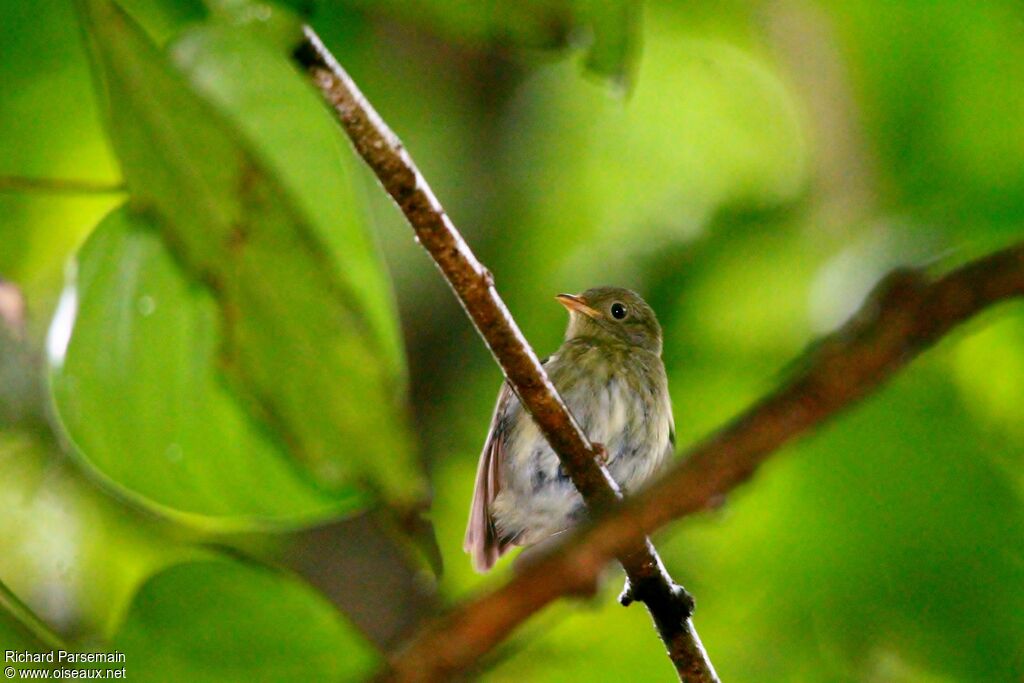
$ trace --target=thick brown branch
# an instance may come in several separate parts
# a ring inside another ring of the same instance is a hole
[[[423,247],[430,253],[495,357],[508,380],[558,456],[592,512],[598,515],[620,505],[621,495],[614,481],[595,459],[596,451],[567,409],[494,287],[492,275],[474,256],[398,140],[311,30],[306,28],[306,40],[295,55],[334,110],[354,146],[401,209]],[[718,680],[689,621],[693,603],[685,591],[671,580],[649,540],[640,532],[617,551],[632,586],[631,597],[645,602],[682,680],[705,683]],[[458,642],[448,642],[448,648],[459,650],[458,656],[447,657],[438,652],[407,653],[394,658],[389,677],[394,680],[439,680],[467,667],[489,648],[474,648],[473,641],[489,633],[491,646],[504,635],[482,625],[482,630],[467,641],[471,648],[462,651]],[[566,590],[587,590],[593,583],[597,572],[585,572],[578,581],[570,575],[563,576]]]
[[[584,577],[595,577],[610,560],[641,534],[650,533],[676,518],[705,509],[750,476],[767,457],[785,444],[861,399],[958,324],[998,302],[1024,295],[1024,248],[1021,244],[976,261],[932,282],[916,271],[897,271],[882,281],[858,313],[840,330],[813,347],[798,375],[723,429],[685,454],[676,466],[650,488],[584,529],[500,588],[461,605],[426,628],[405,649],[407,657],[422,666],[439,659],[444,660],[434,665],[449,671],[463,669],[492,648],[528,617],[566,592]]]

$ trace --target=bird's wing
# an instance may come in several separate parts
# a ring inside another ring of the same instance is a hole
[[[513,544],[513,539],[499,539],[489,508],[502,487],[502,467],[505,455],[505,440],[508,432],[503,418],[513,394],[508,384],[503,383],[491,421],[490,429],[479,460],[475,486],[463,548],[470,555],[476,571],[484,572],[490,569],[501,555]]]

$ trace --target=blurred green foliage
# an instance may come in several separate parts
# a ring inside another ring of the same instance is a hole
[[[501,375],[442,281],[281,48],[295,17],[229,0],[129,0],[122,4],[144,33],[99,0],[80,5],[106,13],[88,29],[108,89],[97,99],[76,11],[62,0],[1,3],[0,175],[126,181],[132,197],[124,195],[0,194],[0,275],[21,285],[30,303],[25,343],[0,345],[0,410],[0,580],[73,647],[124,649],[129,676],[160,680],[332,680],[362,677],[379,659],[364,637],[312,587],[323,582],[259,560],[284,532],[386,499],[417,497],[419,456],[428,468],[434,521],[447,569],[435,590],[448,601],[502,579],[474,576],[460,549],[475,465]],[[679,444],[700,438],[776,385],[807,343],[841,322],[886,269],[905,263],[946,268],[1021,238],[1024,213],[1024,10],[1012,0],[749,2],[531,0],[527,2],[293,0],[288,9],[309,19],[411,151],[457,225],[496,277],[498,287],[540,354],[556,348],[565,323],[551,295],[610,282],[640,289],[662,317]],[[1016,681],[1024,677],[1024,314],[1016,303],[993,311],[959,330],[876,395],[778,456],[719,510],[675,524],[656,540],[670,569],[698,598],[696,625],[726,681]],[[615,579],[595,602],[558,604],[531,622],[479,672],[485,680],[668,680],[672,672],[643,610],[614,604]],[[56,345],[61,293],[78,306],[66,353],[47,387],[41,366],[47,330]],[[32,634],[0,609],[0,646],[32,647]],[[266,540],[234,547],[217,532],[241,527]],[[252,227],[241,258],[229,239],[238,223]],[[57,440],[40,416],[50,412],[73,444]],[[295,458],[296,442],[317,445],[318,459]],[[345,575],[323,594],[344,593]]]
[[[50,339],[54,360],[53,395],[62,422],[81,457],[129,494],[167,510],[219,518],[226,524],[245,524],[248,519],[324,518],[359,503],[359,493],[353,490],[347,499],[330,497],[308,483],[288,461],[286,449],[248,415],[224,385],[217,362],[219,321],[216,305],[207,290],[191,284],[164,247],[152,223],[122,207],[107,217],[79,250],[74,278],[62,303]]]
[[[345,176],[309,182],[311,156],[295,156],[296,151],[337,148],[339,141],[328,133],[318,148],[290,143],[306,121],[302,115],[289,115],[290,109],[318,111],[313,93],[295,88],[300,77],[275,50],[243,35],[213,31],[186,34],[173,49],[195,86],[191,89],[128,16],[112,2],[98,0],[78,2],[106,104],[110,133],[135,204],[154,211],[165,242],[196,280],[210,286],[222,317],[223,365],[239,389],[292,446],[291,450],[321,485],[341,490],[365,478],[391,498],[411,502],[421,491],[401,404],[400,359],[388,288],[367,235]],[[249,104],[254,93],[267,94],[267,83],[248,77],[252,69],[275,85],[283,107],[263,100],[264,113]],[[232,128],[213,107],[243,112],[257,122]],[[251,139],[281,151],[266,162],[244,137],[251,130]],[[328,119],[321,110],[308,128],[323,131]],[[344,169],[335,153],[322,166]]]
[[[177,565],[153,577],[139,591],[119,633],[112,640],[112,648],[123,652],[133,671],[132,678],[145,681],[187,680],[192,681],[260,680],[357,680],[371,673],[377,663],[366,644],[352,626],[344,622],[333,607],[313,590],[290,577],[278,576],[266,569],[233,562],[210,561]],[[224,629],[225,614],[229,612],[232,628]]]

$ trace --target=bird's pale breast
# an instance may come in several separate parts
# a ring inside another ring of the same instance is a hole
[[[547,372],[591,441],[603,444],[607,452],[609,472],[626,494],[637,488],[655,472],[669,451],[672,419],[664,368],[660,357],[650,352],[624,347],[596,346],[580,342],[567,344],[545,364]],[[491,511],[501,536],[517,539],[519,544],[531,544],[569,527],[583,515],[583,501],[560,466],[558,459],[517,400],[511,400],[500,419],[508,432],[503,474],[504,486],[492,504]]]

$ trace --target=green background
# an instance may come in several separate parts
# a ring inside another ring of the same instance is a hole
[[[236,1],[132,0],[123,5],[146,30],[132,38],[103,20],[94,31],[126,68],[146,35],[173,57],[154,50],[137,65],[145,78],[113,97],[110,135],[72,2],[0,2],[0,175],[129,183],[134,203],[101,220],[127,196],[0,191],[0,276],[21,286],[30,305],[24,343],[0,337],[0,580],[73,648],[123,650],[129,677],[150,680],[356,680],[372,671],[380,656],[423,614],[502,581],[510,563],[485,578],[474,574],[460,548],[474,474],[501,373],[402,218],[358,162],[281,49],[294,25],[276,8],[269,23]],[[557,348],[566,322],[553,294],[616,283],[640,290],[661,316],[679,445],[701,438],[778,384],[808,343],[842,323],[886,270],[901,264],[945,270],[1024,237],[1024,8],[1012,1],[680,2],[297,0],[289,8],[310,21],[408,147],[541,356]],[[670,570],[697,597],[697,628],[724,681],[1018,681],[1024,676],[1024,309],[1008,303],[959,329],[866,401],[778,455],[719,509],[672,525],[654,539]],[[489,681],[671,680],[671,668],[642,608],[617,606],[615,573],[594,601],[559,603],[534,619],[474,673]],[[436,582],[390,520],[361,527],[365,508],[404,510],[425,484],[445,572]],[[286,206],[257,225],[253,262],[206,237],[270,206]],[[79,313],[63,364],[47,362],[47,331],[74,281]],[[0,647],[41,647],[7,610],[0,610]],[[260,170],[256,201],[241,194],[225,160],[239,157]],[[176,107],[155,106],[140,83],[159,86]],[[182,144],[154,143],[153,130],[185,131]],[[224,291],[207,288],[210,273],[228,282]]]

